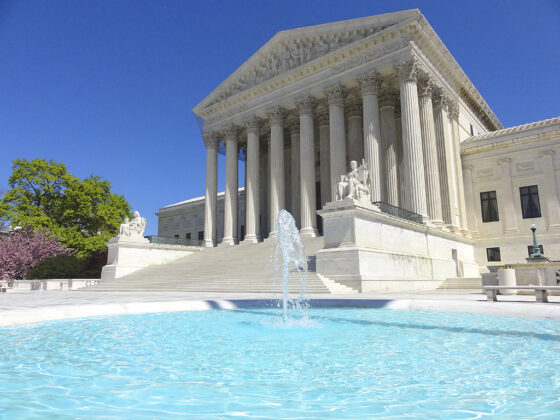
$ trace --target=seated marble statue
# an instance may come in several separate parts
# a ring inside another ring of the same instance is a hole
[[[358,168],[357,161],[350,161],[350,171],[345,175],[341,175],[341,180],[338,184],[336,198],[338,200],[342,200],[346,198],[350,198],[366,202],[370,202],[369,171],[364,159]]]
[[[134,211],[132,220],[128,220],[130,219],[126,217],[124,223],[120,225],[119,236],[133,237],[142,237],[146,227],[147,222],[145,218],[141,217],[139,211]]]

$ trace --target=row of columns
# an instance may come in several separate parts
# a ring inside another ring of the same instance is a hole
[[[358,79],[362,102],[362,115],[351,110],[348,117],[349,157],[359,162],[361,152],[369,170],[372,202],[383,201],[419,214],[436,225],[448,225],[457,229],[467,226],[462,188],[462,176],[458,144],[458,108],[449,102],[441,90],[434,91],[433,82],[426,76],[420,77],[416,60],[409,60],[393,67],[399,81],[399,95],[382,88],[379,73],[371,72]],[[315,211],[316,194],[314,145],[315,141],[314,116],[315,104],[312,96],[305,96],[296,102],[300,122],[292,124],[291,137],[290,176],[285,175],[284,128],[285,115],[279,106],[269,111],[270,131],[268,187],[270,195],[269,207],[270,237],[275,235],[274,219],[285,204],[285,183],[288,178],[291,184],[290,206],[303,235],[317,235]],[[341,84],[325,90],[328,107],[328,119],[321,112],[318,119],[321,161],[321,188],[321,204],[334,199],[340,175],[347,172],[347,160],[345,118],[345,103],[346,91]],[[245,242],[257,242],[261,236],[259,218],[262,208],[262,199],[258,181],[262,174],[257,117],[250,117],[244,124],[247,134],[246,231]],[[232,124],[223,132],[226,149],[226,177],[223,243],[230,245],[236,243],[237,209],[237,176],[238,128]],[[216,242],[216,204],[217,138],[211,134],[204,137],[207,148],[205,235],[205,244],[212,247]],[[400,116],[397,112],[396,100],[400,98]]]

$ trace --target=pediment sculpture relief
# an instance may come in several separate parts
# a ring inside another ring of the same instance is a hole
[[[283,41],[257,62],[209,105],[216,103],[235,94],[288,71],[329,53],[382,30],[387,26],[379,26],[344,32]]]

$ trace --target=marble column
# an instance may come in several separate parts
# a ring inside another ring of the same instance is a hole
[[[543,183],[543,195],[541,199],[544,202],[548,219],[548,229],[560,229],[560,210],[557,177],[554,166],[554,158],[555,152],[552,150],[547,150],[539,153],[540,162],[539,162],[544,174]]]
[[[314,103],[312,97],[306,96],[297,102],[297,105],[300,117],[300,182],[301,197],[300,201],[301,205],[301,227],[300,231],[301,235],[305,235],[313,237],[317,236],[316,221],[316,196],[315,173],[314,137],[313,110]]]
[[[203,136],[206,148],[206,178],[205,201],[204,237],[204,247],[214,247],[217,242],[217,175],[218,161],[217,157],[218,139],[214,133],[208,133]]]
[[[418,100],[417,79],[417,63],[413,60],[409,60],[394,67],[399,77],[402,120],[403,152],[406,167],[405,178],[405,183],[406,193],[409,198],[409,210],[420,215],[427,221],[428,217],[426,195],[426,188],[423,159],[422,141]]]
[[[395,104],[395,124],[397,144],[397,170],[398,180],[399,202],[399,208],[407,209],[411,208],[408,204],[408,195],[405,189],[405,182],[406,164],[403,152],[402,125],[402,121],[400,101],[400,95],[397,93],[397,100]]]
[[[458,225],[463,234],[467,232],[467,227],[465,204],[465,198],[464,194],[462,170],[460,151],[460,139],[458,117],[459,119],[459,108],[457,103],[453,102],[450,106],[450,110],[449,114],[450,118],[453,136],[453,147],[455,171],[457,178],[456,182],[457,188],[457,194],[458,206],[457,210],[458,218]]]
[[[452,144],[448,113],[447,114],[448,97],[438,88],[434,93],[433,101],[434,123],[437,149],[441,196],[442,216],[444,223],[450,227],[453,223],[452,211],[453,193],[452,159],[452,151],[450,147]]]
[[[291,140],[291,148],[292,152],[291,157],[291,213],[299,230],[301,226],[300,195],[300,131],[299,116],[293,120],[291,120],[289,125]]]
[[[260,228],[259,223],[260,205],[259,170],[260,162],[258,124],[258,119],[254,116],[245,121],[245,125],[247,132],[246,176],[245,193],[245,214],[246,218],[245,229],[246,233],[243,243],[257,243],[260,239]]]
[[[427,192],[427,210],[432,223],[439,225],[443,225],[442,212],[440,183],[436,139],[434,121],[432,98],[433,82],[427,75],[419,79],[419,100],[420,122],[421,129],[424,160],[424,169]]]
[[[468,227],[468,229],[473,236],[475,236],[478,234],[477,229],[476,218],[475,199],[474,195],[472,174],[473,166],[471,165],[467,165],[463,167],[463,175],[465,194],[466,208]]]
[[[268,157],[269,139],[263,136],[263,138],[260,147],[259,183],[260,191],[260,214],[259,216],[260,232],[263,238],[267,236],[269,231],[268,226],[269,214],[268,210],[269,178],[269,161]]]
[[[234,245],[237,241],[237,212],[238,190],[238,128],[234,125],[230,125],[225,129],[226,163],[225,196],[224,199],[224,236],[220,245]]]
[[[500,216],[504,218],[504,232],[518,232],[519,230],[517,223],[517,219],[514,202],[513,189],[511,173],[511,158],[503,158],[496,161],[500,167],[501,177],[501,197],[498,196],[499,204],[501,200],[501,208],[505,210],[500,212]]]
[[[270,183],[271,187],[270,194],[270,230],[269,237],[273,237],[276,235],[275,226],[276,219],[280,210],[284,208],[284,155],[283,112],[280,107],[275,107],[268,115],[270,119],[271,130],[270,153]]]
[[[349,95],[347,105],[345,109],[347,113],[348,129],[348,156],[350,161],[355,160],[359,166],[364,156],[363,125],[362,118],[362,112],[361,99],[355,92],[351,95]]]
[[[319,146],[320,164],[321,208],[326,204],[324,203],[331,201],[330,184],[331,186],[330,175],[330,155],[329,151],[330,141],[329,115],[327,108],[319,106],[317,109],[319,125]]]
[[[344,112],[344,103],[345,91],[342,85],[338,85],[326,90],[326,94],[329,106],[329,137],[330,142],[329,146],[330,160],[330,201],[335,201],[337,186],[340,180],[340,176],[347,173],[345,133]]]
[[[385,190],[386,192],[384,201],[393,206],[399,207],[398,165],[397,135],[395,123],[395,110],[396,94],[383,90],[379,98],[380,112],[380,130],[382,142],[382,156],[383,154],[385,181]]]
[[[370,72],[359,79],[362,97],[363,107],[363,126],[364,148],[365,162],[369,169],[371,198],[372,202],[382,201],[382,185],[384,184],[383,173],[381,170],[382,163],[381,156],[381,140],[379,114],[378,99],[378,94],[380,86],[380,76],[375,72]]]

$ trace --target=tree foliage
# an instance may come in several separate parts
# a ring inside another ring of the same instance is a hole
[[[97,250],[104,250],[109,239],[117,234],[120,225],[124,219],[130,215],[130,207],[123,196],[111,192],[111,183],[96,176],[92,175],[82,180],[68,173],[65,164],[39,158],[34,160],[18,159],[13,162],[13,172],[9,180],[9,188],[0,201],[0,218],[8,221],[13,226],[29,226],[36,230],[47,230],[60,239],[61,243],[76,251],[79,257],[85,257]]]
[[[32,228],[28,228],[0,236],[0,279],[22,279],[26,277],[28,270],[47,258],[69,254],[70,250],[59,243],[57,239],[44,232],[33,232]]]

